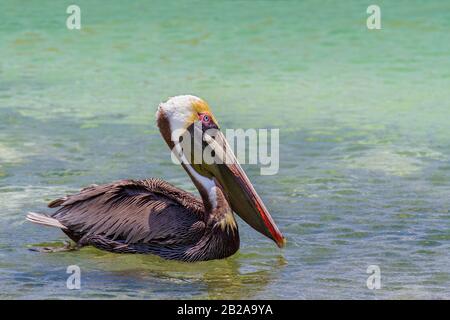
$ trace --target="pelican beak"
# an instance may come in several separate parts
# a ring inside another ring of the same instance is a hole
[[[260,197],[240,165],[222,132],[218,130],[214,133],[214,138],[206,133],[202,136],[204,140],[214,151],[216,159],[221,160],[211,164],[204,164],[205,168],[214,176],[224,190],[227,196],[233,211],[237,214],[248,224],[253,228],[274,241],[280,248],[284,246],[286,241],[276,225]]]

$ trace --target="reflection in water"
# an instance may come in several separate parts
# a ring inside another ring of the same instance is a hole
[[[282,255],[266,257],[262,255],[249,255],[238,253],[227,259],[193,263],[165,260],[159,257],[151,255],[129,254],[115,254],[99,250],[93,247],[85,247],[76,251],[53,253],[24,252],[29,259],[43,261],[47,264],[55,264],[54,269],[47,269],[37,274],[31,273],[26,270],[15,275],[15,279],[27,283],[28,294],[32,295],[34,290],[43,286],[42,277],[47,277],[48,282],[56,284],[64,283],[65,269],[70,264],[80,264],[82,275],[82,295],[87,297],[104,298],[143,298],[147,299],[166,298],[219,299],[251,299],[265,291],[270,284],[277,281],[278,276],[287,264]],[[49,246],[53,247],[62,246],[61,242],[34,243],[27,247],[34,247]],[[70,298],[77,292],[66,292]],[[98,287],[107,288],[99,292]]]
[[[113,277],[126,277],[128,283],[132,282],[151,285],[151,283],[158,282],[158,288],[148,288],[157,291],[162,288],[169,287],[177,291],[176,286],[180,291],[189,292],[190,298],[199,299],[250,299],[265,289],[270,283],[276,279],[278,274],[287,263],[281,255],[268,261],[264,260],[264,267],[259,267],[257,271],[246,271],[245,269],[254,262],[255,256],[250,259],[239,253],[227,259],[193,263],[188,263],[164,260],[156,256],[148,255],[121,255],[103,252],[91,247],[80,249],[79,254],[83,256],[84,261],[90,261],[97,260],[96,268]]]
[[[277,275],[287,263],[281,255],[274,261],[270,261],[267,269],[245,273],[241,271],[242,266],[246,264],[245,259],[239,259],[239,257],[233,257],[224,261],[227,265],[222,268],[217,268],[211,269],[205,272],[202,280],[206,283],[208,294],[206,298],[217,299],[250,299],[260,292],[264,291],[267,286],[276,279]]]

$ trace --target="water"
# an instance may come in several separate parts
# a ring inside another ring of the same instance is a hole
[[[377,1],[382,11],[382,31],[368,31],[365,24],[367,3],[359,1],[285,1],[278,3],[245,1],[185,2],[176,5],[161,1],[124,3],[120,1],[75,1],[82,9],[82,31],[66,30],[66,3],[50,1],[29,2],[1,0],[0,27],[0,298],[186,298],[375,299],[450,298],[450,32],[450,3],[446,1]],[[196,191],[182,169],[174,166],[154,124],[154,110],[161,100],[180,93],[193,93],[208,100],[223,128],[280,128],[281,156],[279,174],[260,177],[258,166],[247,167],[249,176],[288,240],[284,251],[239,221],[242,243],[240,252],[227,260],[189,264],[165,261],[153,256],[116,255],[89,248],[69,253],[43,254],[27,251],[32,245],[61,243],[65,238],[61,231],[25,223],[24,214],[30,210],[47,212],[46,202],[92,183],[103,183],[123,178],[161,177],[187,190]],[[82,269],[82,290],[66,290],[66,266],[76,264]],[[366,285],[368,265],[378,265],[381,270],[381,290],[369,290]]]

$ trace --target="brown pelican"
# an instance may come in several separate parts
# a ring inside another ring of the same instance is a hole
[[[154,254],[164,258],[186,261],[198,261],[224,258],[234,254],[239,248],[239,237],[238,228],[233,211],[252,227],[275,242],[280,247],[284,246],[285,240],[230,148],[206,102],[197,97],[189,95],[175,96],[159,105],[156,115],[157,125],[164,139],[192,180],[199,192],[201,199],[162,180],[153,178],[142,180],[122,180],[103,185],[93,185],[83,189],[78,193],[57,199],[49,203],[49,208],[59,208],[50,216],[30,212],[27,216],[27,220],[40,224],[59,228],[76,243],[76,248],[89,245],[115,253],[137,253]],[[192,162],[195,152],[199,152],[198,143],[188,152],[181,144],[183,138],[188,137],[187,133],[196,133],[200,133],[200,152],[209,146],[215,156],[229,161],[207,163],[202,159],[200,163]],[[215,128],[217,132],[213,138],[207,132]]]

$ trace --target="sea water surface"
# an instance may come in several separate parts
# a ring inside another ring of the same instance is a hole
[[[174,298],[376,299],[450,298],[450,1],[376,1],[382,12],[382,30],[368,30],[366,25],[368,1],[129,1],[0,1],[0,298],[34,299],[123,298],[167,299]],[[255,186],[288,242],[283,251],[239,220],[242,250],[228,259],[191,264],[165,261],[155,256],[113,254],[90,248],[68,253],[44,254],[27,250],[35,245],[58,245],[67,238],[57,229],[42,227],[23,221],[27,211],[49,212],[46,202],[94,183],[104,183],[123,178],[161,177],[178,186],[196,192],[185,172],[170,161],[169,151],[155,127],[154,114],[159,101],[185,92],[206,98],[223,128],[280,128],[280,169],[277,175],[260,176],[258,166],[244,166]],[[82,30],[66,29],[66,7],[74,2],[81,7]],[[81,269],[81,290],[66,289],[67,266],[78,265]],[[371,290],[366,286],[368,266],[377,264],[381,272],[381,289]]]

